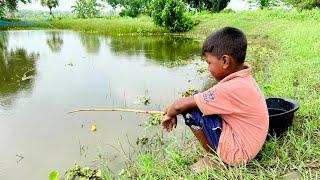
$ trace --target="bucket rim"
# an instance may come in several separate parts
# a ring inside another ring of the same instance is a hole
[[[269,115],[269,117],[273,117],[286,114],[293,113],[298,110],[300,106],[299,102],[290,98],[284,97],[280,97],[272,96],[270,97],[266,97],[265,100],[267,101],[269,99],[280,99],[288,102],[294,105],[294,106],[291,110],[280,113],[279,114]]]

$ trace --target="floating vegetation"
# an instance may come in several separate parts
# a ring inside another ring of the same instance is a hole
[[[162,118],[163,120],[163,115],[161,114],[151,114],[151,116],[149,116],[149,118],[145,121],[144,125],[147,127],[156,126],[160,125]]]
[[[151,103],[151,98],[146,96],[138,96],[138,103],[141,104],[147,105]]]
[[[102,171],[99,169],[93,169],[89,167],[82,167],[77,164],[75,164],[75,166],[71,169],[67,171],[64,179],[68,180],[81,179],[89,179],[102,180]]]
[[[73,63],[71,62],[66,65],[70,66],[73,66]]]
[[[204,67],[201,67],[197,69],[197,73],[202,74],[206,72],[207,72],[207,67],[203,66]]]
[[[182,97],[188,97],[193,95],[199,92],[199,90],[195,89],[197,88],[191,87],[181,93]]]

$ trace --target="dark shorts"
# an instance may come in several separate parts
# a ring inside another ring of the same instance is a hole
[[[216,151],[221,133],[222,129],[222,121],[221,117],[217,115],[213,115],[203,116],[202,112],[197,108],[192,110],[182,115],[184,116],[185,122],[186,125],[192,128],[202,130],[205,136],[208,141],[211,148],[215,151]]]

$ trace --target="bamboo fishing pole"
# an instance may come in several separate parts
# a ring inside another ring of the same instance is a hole
[[[145,110],[129,109],[122,109],[118,108],[114,109],[110,108],[111,109],[79,109],[67,112],[70,113],[68,114],[79,112],[97,112],[106,111],[104,112],[112,111],[129,112],[141,113],[148,114],[166,114],[162,111],[151,111]]]

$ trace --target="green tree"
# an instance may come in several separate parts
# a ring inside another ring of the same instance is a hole
[[[194,25],[194,23],[185,13],[186,9],[185,8],[184,2],[181,0],[153,0],[151,3],[151,15],[153,20],[155,24],[166,28],[167,29],[172,32],[182,32],[190,30]]]
[[[249,3],[254,5],[258,5],[260,9],[270,8],[274,7],[279,6],[279,5],[281,2],[281,0],[250,0]]]
[[[25,4],[29,3],[32,1],[30,0],[0,0],[0,18],[4,18],[6,14],[6,12],[11,11],[15,11],[17,8],[19,2],[21,2]]]
[[[76,14],[77,17],[82,18],[91,18],[96,17],[98,16],[100,12],[98,8],[101,7],[101,4],[98,3],[97,0],[77,0],[75,5],[71,7],[73,8],[72,12]]]
[[[287,3],[299,9],[307,9],[320,8],[320,0],[283,0]]]
[[[147,13],[149,5],[151,0],[104,0],[109,4],[114,8],[115,8],[118,6],[123,7],[123,9],[120,13],[120,15],[125,16],[135,17],[139,15],[140,14]]]
[[[199,11],[202,10],[208,10],[214,12],[219,12],[225,8],[228,4],[231,1],[229,0],[202,0],[204,1],[196,0],[185,0],[185,1],[190,7],[195,9]]]
[[[53,17],[52,8],[56,8],[59,4],[59,1],[57,0],[41,0],[41,5],[45,7],[48,7],[50,11],[50,15],[52,15]]]

